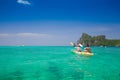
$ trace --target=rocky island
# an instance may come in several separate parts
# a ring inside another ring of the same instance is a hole
[[[92,46],[120,46],[120,39],[106,39],[106,36],[105,35],[91,36],[85,33],[82,33],[82,35],[78,41],[76,42],[79,43],[80,43],[84,45],[89,44]]]

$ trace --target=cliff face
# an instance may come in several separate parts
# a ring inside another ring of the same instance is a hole
[[[105,46],[120,46],[120,40],[112,40],[106,39],[105,35],[93,36],[93,37],[85,33],[83,33],[81,37],[77,42],[78,43],[80,43],[84,45],[89,44],[92,46],[102,46],[100,45]]]
[[[83,33],[81,37],[77,42],[78,43],[82,43],[84,45],[88,43],[91,44],[93,42],[91,41],[92,37],[91,36],[85,33]]]

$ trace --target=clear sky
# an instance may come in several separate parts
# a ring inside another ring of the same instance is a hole
[[[93,36],[100,35],[106,35],[107,38],[112,39],[120,39],[120,0],[0,0],[0,45],[69,45],[70,40],[71,41],[75,42],[80,38],[82,33],[87,33]]]

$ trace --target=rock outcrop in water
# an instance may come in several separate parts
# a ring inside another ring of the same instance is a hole
[[[85,33],[83,33],[81,37],[77,42],[78,43],[80,43],[84,45],[89,44],[92,46],[120,46],[120,39],[113,39],[109,40],[111,39],[106,39],[106,36],[105,35],[91,36]]]

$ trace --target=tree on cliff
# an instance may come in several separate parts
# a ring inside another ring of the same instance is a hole
[[[106,39],[106,36],[104,35],[93,36],[93,37],[85,33],[82,33],[82,34],[81,38],[77,41],[78,45],[80,43],[84,45],[89,44],[92,46],[102,46],[100,45],[105,46],[120,46],[120,40],[117,40],[113,39],[115,40]]]

